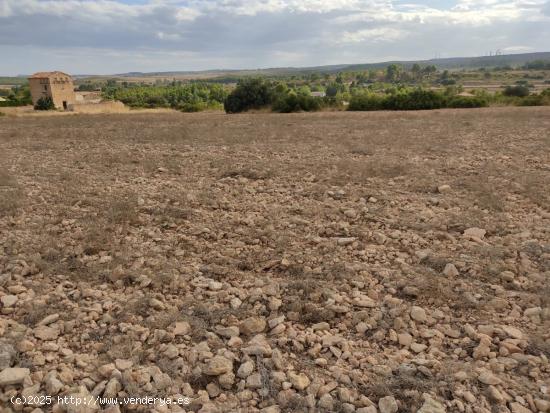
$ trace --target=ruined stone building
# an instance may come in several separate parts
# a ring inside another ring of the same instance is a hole
[[[52,72],[40,72],[36,73],[29,78],[29,83],[33,104],[34,106],[41,97],[50,97],[57,109],[69,109],[69,105],[73,105],[76,100],[72,78],[68,74],[58,71]]]

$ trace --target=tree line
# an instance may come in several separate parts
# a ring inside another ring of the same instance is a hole
[[[227,96],[227,92],[223,85],[201,82],[202,83],[181,84],[177,84],[166,86],[154,86],[132,85],[125,87],[121,85],[107,86],[103,89],[103,98],[110,99],[121,101],[128,106],[136,108],[170,108],[187,112],[194,112],[209,109],[223,109],[223,104]]]
[[[482,91],[474,92],[474,96],[465,95],[460,84],[465,79],[486,79],[499,77],[505,84],[510,82],[509,74],[491,71],[485,68],[471,71],[439,71],[436,66],[415,64],[407,66],[391,64],[384,68],[327,73],[314,72],[285,75],[274,74],[268,77],[247,77],[239,79],[232,76],[183,82],[178,80],[157,79],[154,84],[136,83],[113,79],[103,80],[77,80],[77,91],[101,91],[103,98],[121,101],[131,108],[169,108],[189,112],[211,109],[235,113],[257,108],[268,108],[276,112],[317,111],[327,108],[342,110],[346,109],[355,110],[429,109],[447,107],[481,107],[489,105],[548,105],[548,93],[532,93],[533,85],[529,79],[543,79],[548,75],[543,70],[550,68],[550,61],[533,61],[525,64],[519,74],[521,78],[511,85],[504,87],[502,91],[492,94]],[[0,91],[6,101],[0,102],[0,106],[17,106],[31,104],[30,90],[27,84],[16,86],[10,91]],[[38,109],[51,108],[50,102],[41,102]],[[529,74],[528,70],[540,70]]]

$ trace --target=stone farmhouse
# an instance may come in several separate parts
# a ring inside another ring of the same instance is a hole
[[[59,71],[52,72],[39,72],[34,74],[29,78],[29,82],[33,105],[35,105],[40,98],[50,97],[57,109],[62,109],[67,110],[76,102],[73,81],[70,75]]]

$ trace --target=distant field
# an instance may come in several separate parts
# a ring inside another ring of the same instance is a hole
[[[0,87],[5,86],[9,86],[22,85],[28,83],[28,79],[21,77],[0,77]]]

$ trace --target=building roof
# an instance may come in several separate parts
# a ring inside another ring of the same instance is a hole
[[[60,76],[65,76],[70,77],[70,75],[60,71],[53,71],[51,72],[38,72],[29,77],[32,78],[39,78],[43,79],[44,78],[48,78]]]

